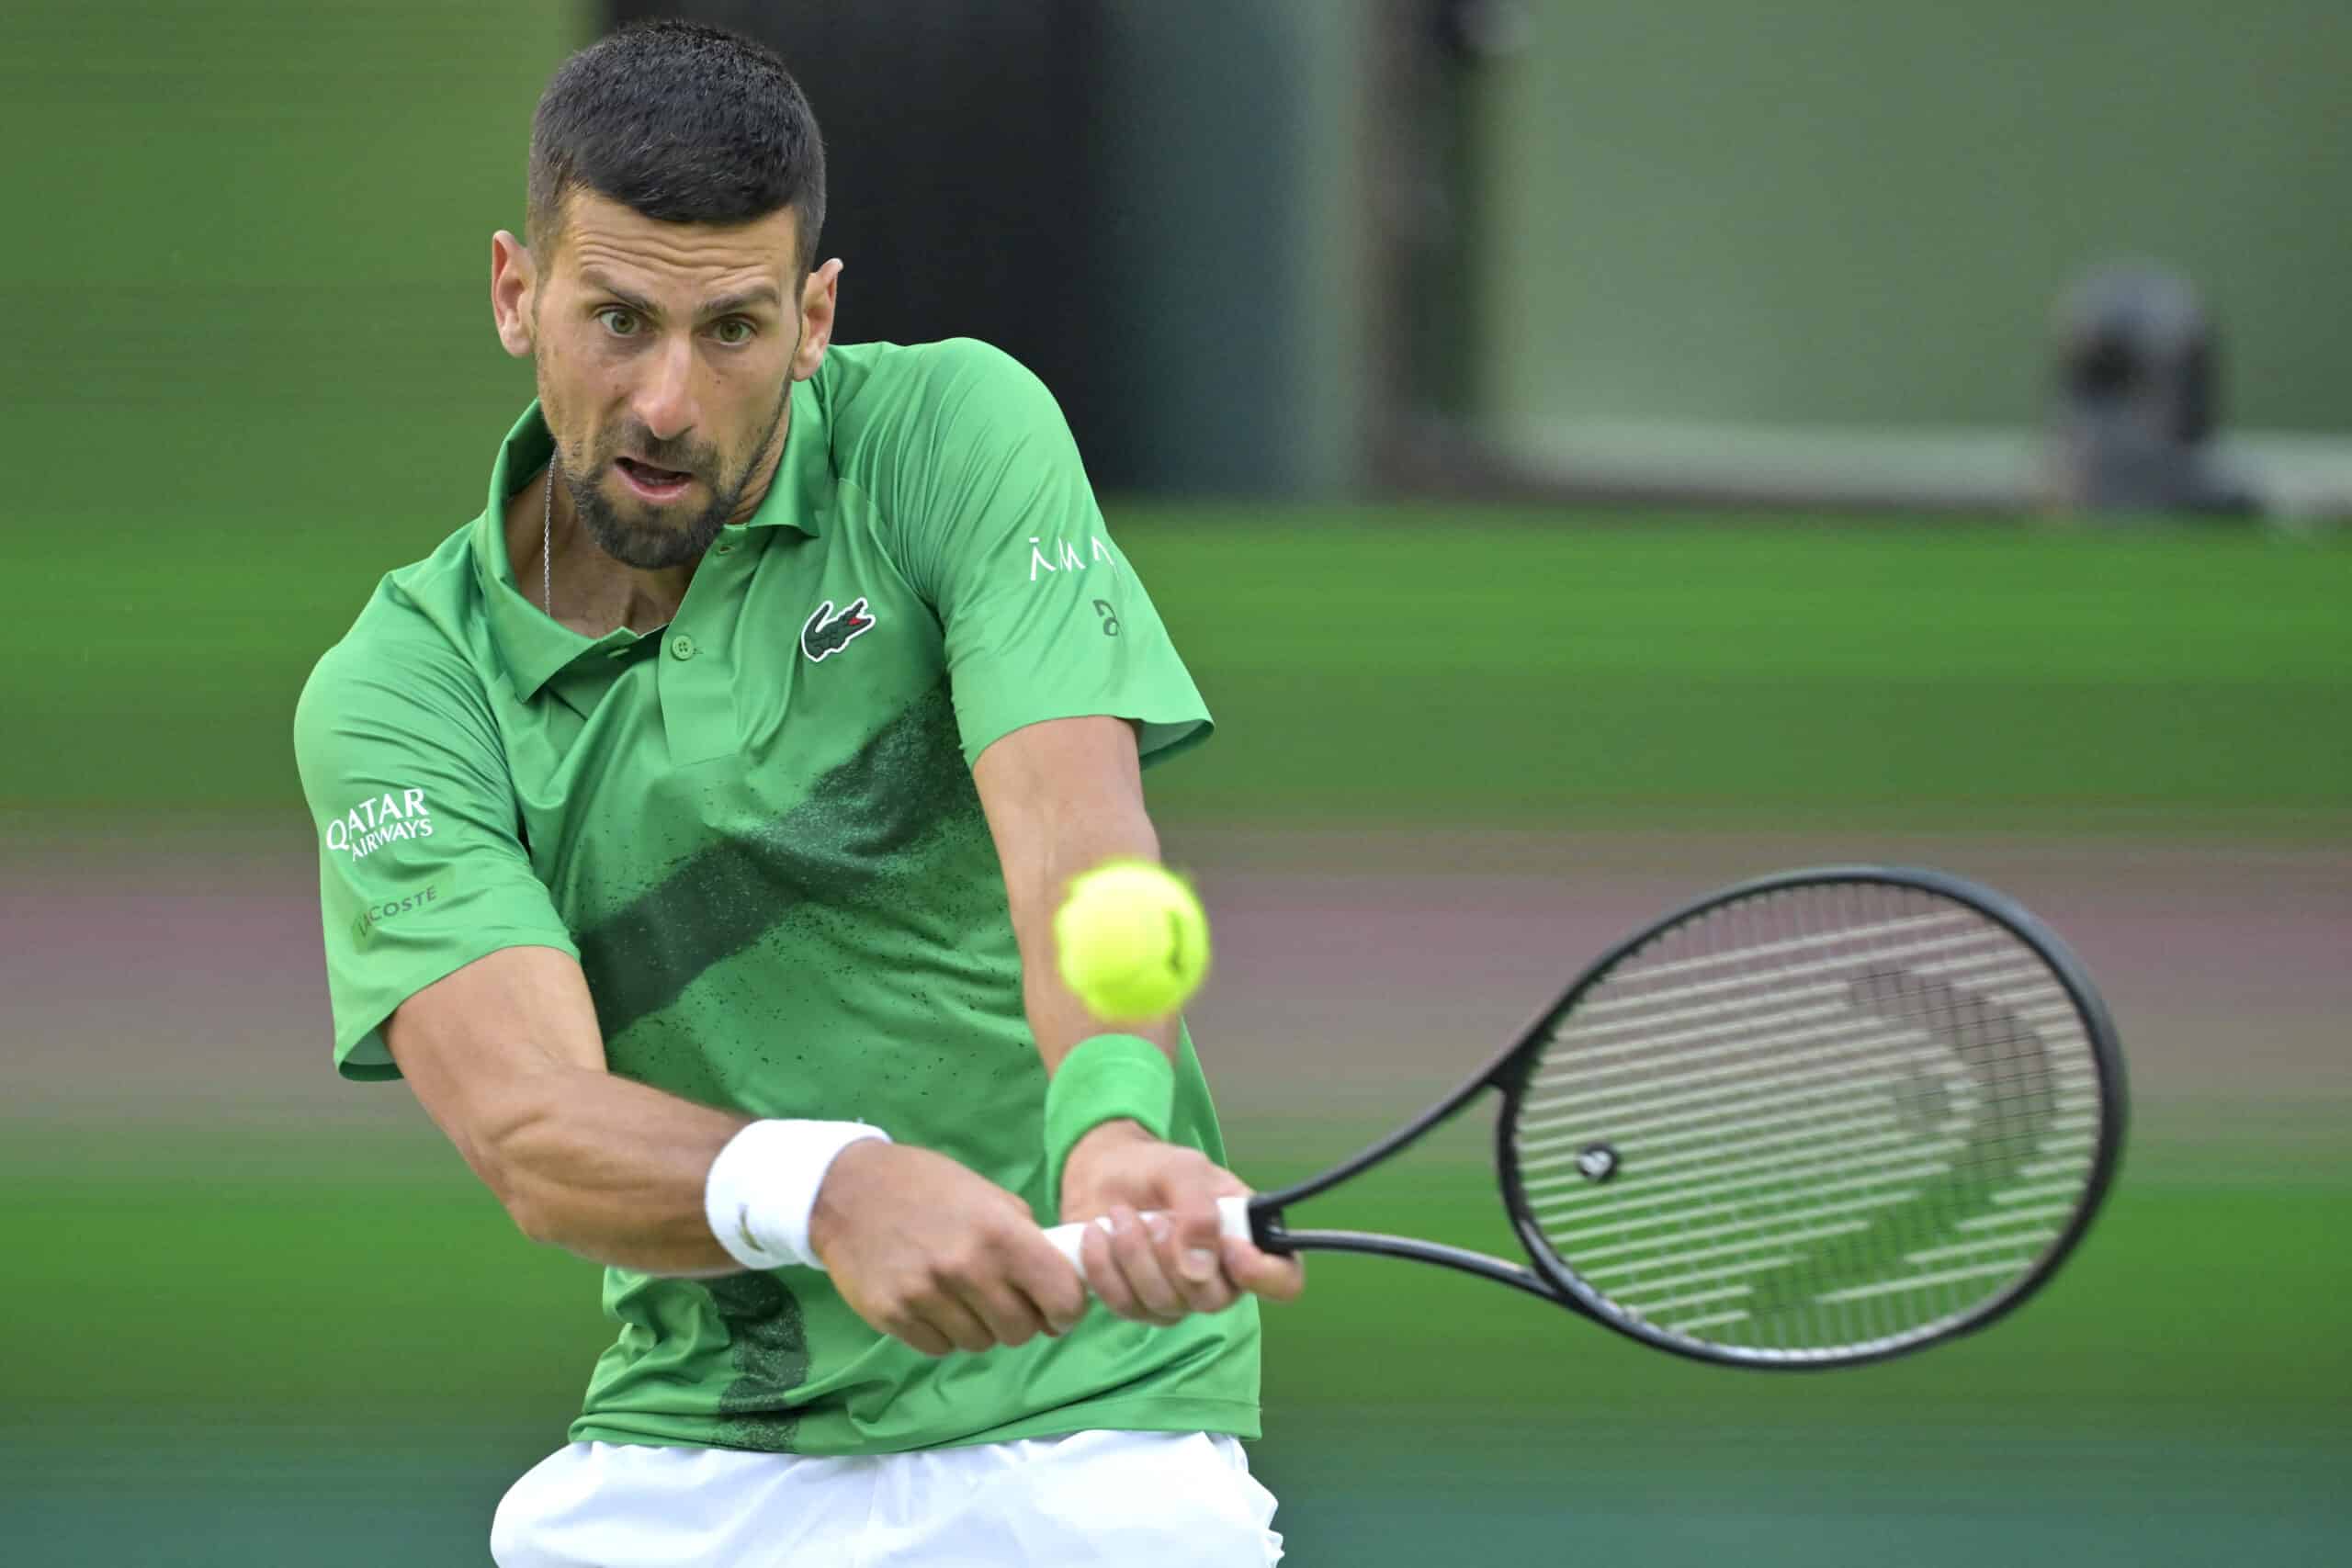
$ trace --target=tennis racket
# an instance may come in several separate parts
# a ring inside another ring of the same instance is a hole
[[[2007,897],[1948,874],[1899,867],[1842,866],[1782,873],[1721,890],[1666,917],[1594,962],[1510,1046],[1434,1107],[1341,1165],[1284,1190],[1225,1201],[1225,1229],[1272,1252],[1355,1251],[1435,1264],[1519,1288],[1665,1350],[1714,1362],[1765,1368],[1815,1368],[1872,1361],[1948,1340],[2000,1318],[2042,1285],[2085,1235],[2115,1172],[2126,1118],[2122,1059],[2112,1024],[2080,964],[2050,930]],[[1423,1239],[1290,1226],[1292,1208],[1396,1154],[1490,1089],[1500,1096],[1496,1147],[1502,1199],[1528,1260],[1522,1265]],[[1082,1224],[1046,1232],[1075,1263]]]

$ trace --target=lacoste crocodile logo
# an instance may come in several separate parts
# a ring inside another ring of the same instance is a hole
[[[876,624],[876,617],[868,613],[868,601],[862,595],[836,614],[832,600],[824,600],[805,624],[801,635],[802,650],[811,661],[820,662],[841,650]]]

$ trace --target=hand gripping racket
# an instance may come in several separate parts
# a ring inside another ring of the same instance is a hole
[[[2125,1096],[2121,1053],[2107,1012],[2076,958],[2038,920],[2004,897],[1942,873],[1869,865],[1786,872],[1724,889],[1667,917],[1598,959],[1510,1048],[1415,1121],[1329,1171],[1278,1191],[1227,1201],[1226,1228],[1270,1251],[1345,1250],[1430,1262],[1520,1288],[1658,1348],[1710,1361],[1773,1369],[1863,1363],[1939,1343],[1995,1321],[2040,1288],[2080,1240],[2110,1183],[2124,1131]],[[1524,1266],[1430,1241],[1349,1231],[1292,1229],[1287,1211],[1403,1149],[1490,1088],[1501,1096],[1496,1148],[1503,1201],[1528,1258]],[[1047,1231],[1075,1262],[1082,1225]]]

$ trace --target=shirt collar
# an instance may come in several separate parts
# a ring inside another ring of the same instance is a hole
[[[486,507],[473,524],[470,553],[487,618],[518,697],[527,702],[556,674],[584,657],[627,650],[639,638],[624,627],[592,640],[547,615],[537,597],[520,590],[507,549],[503,527],[506,502],[548,462],[554,445],[536,400],[527,407],[503,442],[491,476]],[[724,532],[745,533],[782,527],[814,537],[831,504],[833,473],[823,411],[810,380],[793,384],[786,445],[769,490],[751,519]]]

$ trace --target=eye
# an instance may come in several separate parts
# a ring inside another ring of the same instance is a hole
[[[733,318],[721,321],[715,329],[722,344],[729,346],[740,346],[749,342],[755,333],[755,330],[751,322],[740,318]]]
[[[634,336],[637,319],[632,311],[619,306],[607,306],[595,311],[595,319],[605,323],[608,332],[618,337]],[[615,325],[616,319],[626,325]]]

